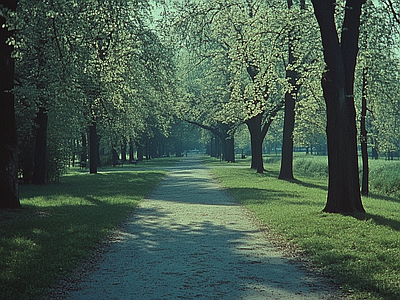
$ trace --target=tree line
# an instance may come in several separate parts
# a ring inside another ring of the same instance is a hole
[[[351,213],[364,211],[361,200],[359,179],[358,148],[361,144],[363,163],[362,194],[368,194],[368,146],[375,157],[379,153],[389,156],[398,151],[399,144],[398,125],[399,116],[396,81],[393,76],[399,75],[397,49],[398,29],[398,1],[277,1],[180,1],[171,7],[164,24],[174,30],[170,40],[180,48],[178,70],[182,93],[179,105],[181,118],[208,130],[221,139],[224,160],[232,160],[232,142],[238,129],[244,124],[248,127],[251,140],[252,167],[259,173],[263,173],[262,142],[280,112],[284,110],[281,170],[279,179],[293,180],[293,143],[308,147],[322,133],[326,135],[330,172],[327,204],[324,211],[331,212]]]
[[[193,124],[210,133],[206,138],[221,144],[224,161],[234,161],[235,134],[243,125],[247,127],[251,142],[251,167],[259,173],[264,171],[262,144],[272,125],[283,110],[282,162],[279,179],[293,180],[293,144],[307,147],[319,136],[326,134],[329,162],[329,183],[327,204],[324,211],[330,212],[351,213],[363,211],[359,181],[358,148],[360,144],[363,160],[362,194],[368,194],[368,148],[374,153],[394,153],[399,147],[399,107],[397,79],[399,75],[398,48],[400,0],[367,0],[263,1],[259,0],[163,1],[151,3],[147,1],[89,0],[51,0],[32,2],[22,0],[18,1],[2,1],[1,37],[3,72],[0,132],[2,136],[1,187],[4,197],[2,206],[18,206],[17,177],[19,172],[27,181],[41,184],[61,170],[65,156],[72,148],[83,149],[88,135],[90,172],[95,173],[99,164],[99,140],[114,147],[128,145],[142,155],[144,146],[153,144],[158,136],[156,149],[164,148],[167,135],[176,140],[174,146],[179,154],[179,136],[188,132],[186,124]],[[152,22],[153,4],[162,9],[161,18]]]
[[[128,144],[131,151],[135,146],[139,155],[155,156],[157,152],[164,151],[167,135],[175,125],[171,112],[174,100],[174,66],[171,49],[160,41],[159,37],[151,27],[151,17],[152,7],[148,1],[121,1],[117,0],[95,1],[54,0],[33,2],[21,0],[17,1],[2,1],[2,62],[7,64],[8,72],[1,72],[7,86],[2,86],[1,113],[2,125],[1,206],[10,207],[19,206],[17,183],[17,175],[27,183],[41,184],[59,177],[74,150],[78,160],[85,161],[88,153],[90,173],[96,173],[99,165],[100,143],[108,145],[115,150],[121,146],[123,157]]]

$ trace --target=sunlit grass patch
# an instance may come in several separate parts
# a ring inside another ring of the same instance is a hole
[[[238,200],[255,213],[258,218],[274,232],[290,243],[297,245],[325,275],[333,278],[339,284],[348,290],[353,291],[354,297],[362,299],[400,299],[400,200],[395,197],[373,194],[373,196],[363,198],[363,203],[368,213],[355,216],[322,213],[326,201],[327,191],[327,177],[310,176],[307,172],[295,173],[296,181],[290,181],[278,180],[279,164],[274,162],[265,166],[266,174],[257,174],[247,166],[233,168],[228,165],[223,166],[219,165],[214,167],[212,163],[213,172],[222,183]]]
[[[47,289],[56,279],[68,274],[82,261],[87,258],[89,254],[109,232],[123,222],[143,197],[149,194],[156,185],[164,176],[164,171],[127,171],[120,170],[113,172],[90,174],[76,173],[63,177],[60,183],[50,184],[42,186],[20,186],[22,210],[0,211],[0,299],[38,299],[45,297]]]

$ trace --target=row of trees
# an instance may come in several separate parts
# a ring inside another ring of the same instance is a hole
[[[88,146],[90,173],[96,173],[99,162],[99,143],[114,148],[129,144],[139,149],[153,145],[158,148],[152,154],[161,151],[161,140],[167,136],[174,120],[170,110],[174,105],[174,67],[171,50],[162,43],[151,27],[151,17],[152,7],[148,1],[92,0],[83,1],[67,0],[31,1],[22,0],[18,1],[2,1],[2,37],[2,63],[6,62],[9,72],[2,74],[7,85],[3,87],[0,111],[7,117],[1,117],[2,155],[0,192],[1,196],[0,207],[19,207],[17,174],[23,177],[24,181],[42,184],[59,176],[74,150]],[[11,58],[12,47],[14,51]]]
[[[208,130],[222,139],[225,160],[232,160],[231,149],[236,130],[243,124],[247,125],[251,137],[252,167],[259,173],[263,172],[262,143],[278,112],[284,109],[281,179],[293,179],[292,160],[293,139],[306,146],[326,126],[330,174],[328,200],[324,211],[351,213],[364,210],[361,203],[358,166],[358,144],[362,145],[363,161],[363,193],[368,194],[368,171],[367,148],[369,144],[375,152],[387,153],[396,149],[399,143],[398,126],[399,117],[396,78],[399,74],[399,64],[396,52],[396,33],[392,25],[398,21],[397,1],[320,1],[219,1],[177,1],[166,14],[164,26],[174,32],[168,38],[181,49],[179,53],[178,75],[182,95],[179,102],[180,118]]]
[[[396,45],[398,33],[400,4],[397,0],[365,1],[360,0],[270,1],[253,0],[181,1],[163,1],[163,15],[155,31],[151,26],[151,6],[147,1],[97,0],[44,0],[33,3],[26,0],[20,0],[17,8],[16,1],[3,1],[2,23],[7,19],[8,28],[2,28],[3,63],[8,67],[2,97],[9,100],[1,103],[9,117],[0,129],[5,138],[1,146],[3,151],[1,187],[17,197],[16,174],[20,170],[26,180],[41,184],[50,170],[60,170],[59,162],[71,151],[71,140],[79,140],[89,132],[90,172],[97,172],[99,140],[112,146],[134,144],[140,149],[154,137],[165,137],[172,127],[179,130],[172,135],[176,140],[185,126],[181,123],[171,126],[174,116],[211,132],[214,139],[221,139],[224,160],[234,161],[234,137],[239,127],[246,125],[250,134],[253,169],[263,173],[262,143],[272,123],[280,111],[284,110],[281,179],[293,179],[292,165],[294,140],[305,145],[326,125],[330,173],[328,199],[325,211],[351,213],[364,210],[361,201],[358,174],[357,144],[362,145],[364,178],[368,181],[367,148],[370,144],[379,152],[393,151],[398,145],[399,106],[397,80],[399,73]],[[16,139],[13,131],[12,95],[15,95],[19,142],[19,170],[16,166]],[[16,48],[15,84],[14,93],[10,93],[14,68],[10,56],[12,45]],[[13,29],[18,29],[18,34],[10,39]],[[367,194],[367,184],[362,191]]]

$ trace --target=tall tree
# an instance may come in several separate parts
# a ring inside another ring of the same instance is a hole
[[[0,204],[0,208],[20,208],[18,185],[18,161],[17,156],[18,152],[17,145],[17,136],[14,103],[14,95],[12,91],[14,84],[14,61],[12,57],[13,47],[10,40],[14,32],[9,30],[5,24],[7,19],[0,13],[0,25],[2,25],[0,29],[0,119]],[[4,8],[11,11],[15,11],[17,6],[18,1],[10,0],[2,0],[0,3]]]
[[[295,22],[288,34],[288,66],[286,69],[286,76],[291,87],[285,93],[285,111],[284,123],[282,147],[282,155],[279,179],[289,180],[293,179],[293,139],[295,120],[295,107],[299,86],[298,81],[299,73],[295,70],[293,70],[293,66],[296,60],[296,59],[293,53],[294,45],[294,41],[299,37],[296,37],[300,23]],[[287,0],[288,9],[290,10],[293,6],[293,0]],[[300,0],[300,9],[305,10],[305,0]]]
[[[327,125],[326,130],[327,136],[329,173],[328,196],[324,211],[334,213],[352,213],[365,211],[361,201],[359,177],[357,142],[356,115],[354,101],[354,75],[358,50],[359,31],[361,10],[364,0],[346,0],[345,11],[340,42],[335,21],[335,14],[336,0],[312,0],[315,15],[320,27],[326,70],[322,79],[322,86],[327,112]]]

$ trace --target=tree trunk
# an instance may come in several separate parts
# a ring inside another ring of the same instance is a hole
[[[112,166],[115,167],[117,166],[118,159],[119,159],[117,151],[116,151],[113,147],[111,151],[112,155]]]
[[[286,78],[288,78],[290,84],[293,88],[285,93],[285,103],[284,124],[283,135],[281,159],[281,166],[280,170],[279,179],[288,180],[293,180],[293,135],[295,119],[295,94],[297,94],[297,79],[298,75],[296,71],[290,70],[286,70]],[[288,66],[292,65],[295,61],[292,50],[292,46],[293,34],[289,32],[288,59]],[[287,0],[289,10],[293,4],[292,0]]]
[[[262,144],[263,140],[261,131],[261,127],[262,115],[260,114],[246,121],[250,134],[251,138],[251,143],[252,161],[251,168],[257,170],[257,173],[263,173],[264,169],[263,165],[262,150]]]
[[[215,136],[213,135],[211,136],[210,145],[210,152],[211,157],[217,157],[216,152],[215,144],[214,139],[215,141]]]
[[[97,173],[97,155],[98,151],[97,148],[98,144],[97,129],[97,125],[95,121],[92,121],[92,123],[89,127],[89,161],[90,159],[89,165],[90,169],[90,173],[93,174]]]
[[[13,48],[5,42],[14,33],[6,28],[0,27],[0,116],[0,203],[0,208],[20,208],[18,185],[18,148],[14,104],[14,95],[10,92],[14,85],[14,61],[11,56]],[[1,4],[15,12],[18,1],[1,1]],[[0,16],[0,25],[5,24],[5,19]]]
[[[224,153],[225,161],[230,162],[235,162],[235,152],[234,141],[234,137],[230,137],[225,140],[225,148]]]
[[[47,143],[47,131],[48,117],[46,109],[44,107],[40,107],[35,119],[36,129],[36,133],[34,161],[34,168],[32,180],[32,183],[35,184],[41,185],[45,183],[46,175],[46,165]]]
[[[125,158],[127,157],[126,152],[127,148],[125,138],[123,142],[121,145],[121,160],[124,162],[126,162],[127,159]]]
[[[129,143],[129,161],[132,162],[134,161],[134,143],[132,138],[130,138]]]
[[[139,161],[143,161],[144,152],[143,145],[142,145],[138,143],[136,143],[137,153],[137,160]]]
[[[362,165],[363,163],[362,181],[361,194],[367,196],[369,192],[369,172],[368,149],[368,142],[366,126],[367,101],[366,94],[366,88],[367,84],[366,80],[367,70],[366,68],[363,69],[362,92],[362,102],[361,119],[360,130],[361,138],[360,136],[361,143]]]
[[[81,156],[80,158],[81,162],[86,162],[87,158],[87,138],[86,133],[82,133],[82,147]]]
[[[351,0],[346,1],[346,9],[342,34],[340,44],[334,19],[335,1],[329,0],[313,0],[314,11],[320,26],[325,62],[327,66],[327,70],[322,79],[322,85],[327,111],[327,127],[326,127],[328,150],[329,177],[327,202],[324,210],[325,212],[350,214],[365,211],[362,205],[359,184],[358,156],[357,149],[357,134],[353,91],[355,66],[358,49],[359,21],[363,1]]]
[[[288,180],[294,180],[293,171],[293,134],[295,119],[295,110],[294,112],[295,104],[295,100],[293,96],[290,92],[286,92],[285,97],[285,105],[284,124],[283,135],[281,159],[281,165],[280,170],[279,179]]]

